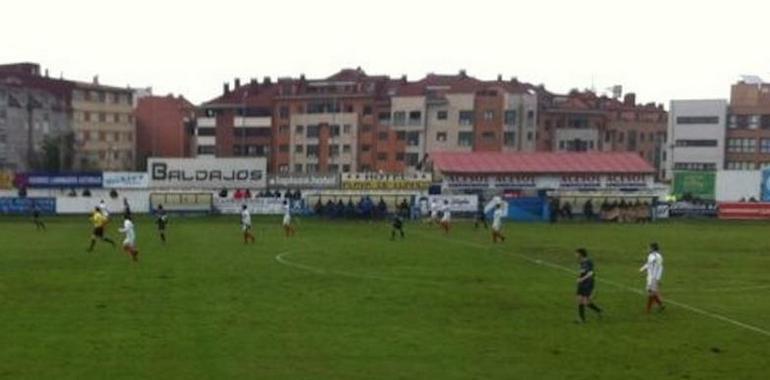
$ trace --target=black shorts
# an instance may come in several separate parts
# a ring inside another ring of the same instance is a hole
[[[102,227],[95,227],[93,230],[93,235],[97,237],[102,238],[104,234],[104,228]]]
[[[577,285],[577,290],[576,294],[580,296],[589,297],[592,295],[594,287],[594,282],[592,281],[585,281]]]

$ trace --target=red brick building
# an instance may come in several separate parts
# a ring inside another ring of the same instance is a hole
[[[183,97],[179,96],[167,95],[169,96],[146,96],[139,99],[135,110],[137,155],[141,167],[148,157],[193,157],[193,146],[191,138],[195,117],[195,106]]]

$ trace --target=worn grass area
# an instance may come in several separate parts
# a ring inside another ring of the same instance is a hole
[[[770,224],[748,223],[681,222],[650,225],[506,224],[507,243],[493,246],[486,232],[458,222],[449,236],[419,223],[406,224],[407,239],[389,242],[389,224],[300,220],[296,238],[283,238],[279,218],[256,219],[257,244],[243,246],[236,217],[172,218],[167,246],[161,245],[150,219],[137,220],[141,262],[136,266],[117,250],[103,244],[93,253],[85,253],[90,228],[85,218],[48,218],[48,231],[38,233],[28,219],[0,219],[0,378],[118,378],[389,379],[736,379],[767,378],[767,354],[770,350]],[[574,301],[575,275],[564,269],[577,267],[573,249],[582,245],[592,251],[599,279],[596,302],[606,309],[605,318],[576,326]],[[644,315],[643,277],[637,272],[649,241],[660,241],[665,258],[664,296],[678,303],[661,314]],[[117,219],[109,229],[116,238]]]

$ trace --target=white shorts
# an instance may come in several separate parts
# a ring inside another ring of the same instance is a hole
[[[289,226],[291,223],[291,216],[287,215],[284,215],[283,220],[283,225],[285,226]]]
[[[493,231],[498,232],[502,231],[501,230],[501,225],[499,224],[493,224],[492,227]]]
[[[450,223],[450,218],[442,217],[441,222],[444,223]]]
[[[659,291],[659,280],[648,280],[647,283],[646,288],[648,292],[655,292]]]
[[[436,212],[432,212],[430,216],[432,220],[433,219],[438,219],[438,213]]]
[[[251,229],[251,225],[249,224],[242,224],[242,231],[245,232]]]
[[[131,239],[124,239],[123,244],[124,247],[128,247],[133,248],[135,247],[135,240]]]

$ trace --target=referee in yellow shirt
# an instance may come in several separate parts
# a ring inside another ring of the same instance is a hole
[[[97,239],[109,243],[114,247],[115,247],[114,241],[104,235],[104,230],[108,220],[107,218],[97,206],[94,211],[90,218],[90,220],[94,227],[91,238],[90,246],[87,251],[89,252],[93,251]]]

